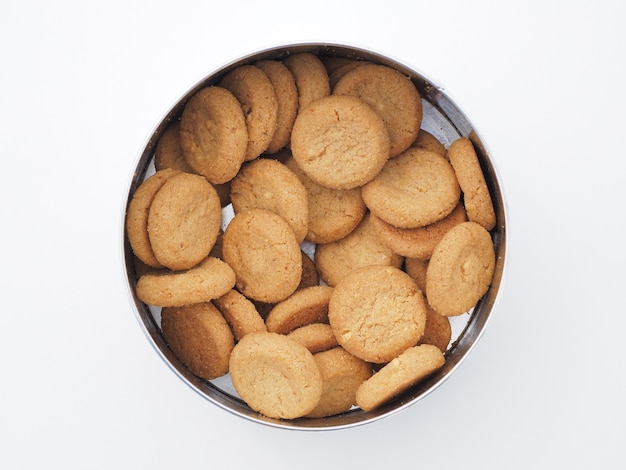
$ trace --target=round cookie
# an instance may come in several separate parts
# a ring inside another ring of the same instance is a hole
[[[322,279],[330,286],[336,286],[348,273],[365,266],[374,265],[400,267],[403,261],[402,257],[395,253],[378,238],[371,222],[370,214],[368,212],[357,227],[347,236],[339,240],[317,246],[314,257],[315,264]]]
[[[495,251],[489,232],[478,223],[469,221],[460,224],[450,229],[435,248],[428,265],[426,281],[426,296],[431,307],[441,315],[451,316],[463,314],[471,309],[487,291],[491,283],[495,267]]]
[[[139,279],[136,286],[136,293],[140,300],[149,305],[165,307],[180,306],[209,301],[225,294],[235,285],[235,274],[228,264],[217,258],[209,257],[198,265],[186,271],[175,272],[167,271],[157,271],[144,274]]]
[[[265,321],[268,331],[282,334],[286,334],[299,327],[313,323],[326,321],[328,317],[328,305],[333,289],[328,286],[313,286],[296,291],[291,296],[275,305],[269,313]]]
[[[206,302],[180,307],[163,308],[161,312],[161,327],[164,338],[176,356],[196,375],[207,380],[211,380],[228,374],[230,355],[234,345],[234,339],[230,328],[221,314],[211,302]]]
[[[471,142],[468,138],[463,137],[453,141],[448,150],[448,157],[455,172],[462,191],[465,208],[470,221],[477,222],[487,230],[491,230],[496,225],[496,218],[494,209],[490,194],[475,150]]]
[[[244,113],[248,135],[248,143],[245,156],[246,161],[253,160],[266,151],[273,138],[276,129],[278,113],[278,104],[274,88],[268,76],[259,68],[253,65],[243,65],[232,70],[220,81],[219,85],[231,91],[241,104]]]
[[[230,359],[230,373],[233,385],[240,397],[254,410],[270,418],[283,419],[294,419],[303,416],[312,411],[319,402],[322,394],[322,376],[316,361],[311,352],[298,342],[281,334],[257,332],[246,335],[233,348]]]
[[[416,344],[424,332],[426,319],[426,306],[422,293],[411,278],[398,268],[386,266],[369,266],[355,271],[344,278],[334,289],[329,302],[329,321],[339,344],[352,354],[368,362],[383,363],[391,360],[407,348]]]
[[[268,77],[274,88],[277,102],[277,115],[276,128],[273,137],[265,151],[268,154],[274,154],[286,146],[289,142],[292,127],[297,113],[298,105],[298,92],[294,76],[291,72],[282,62],[274,60],[262,60],[255,63]]]
[[[221,223],[221,205],[218,194],[212,185],[202,176],[182,172],[168,179],[156,193],[150,206],[148,217],[148,232],[151,246],[156,258],[162,265],[174,270],[183,270],[191,268],[207,257],[217,239]]]
[[[296,53],[285,58],[283,62],[285,66],[289,68],[295,79],[298,92],[298,107],[299,111],[303,110],[311,103],[316,100],[324,97],[330,95],[330,87],[328,73],[324,65],[318,57],[311,53]]]
[[[305,239],[310,242],[320,244],[332,242],[341,239],[353,231],[363,218],[366,208],[362,198],[360,188],[356,188],[345,190],[327,188],[315,182],[302,171],[293,158],[288,158],[284,164],[300,179],[305,188],[308,202],[308,229]]]
[[[241,212],[255,208],[265,209],[275,213],[280,216],[290,225],[299,244],[303,241],[307,233],[308,221],[308,205],[306,189],[300,180],[288,167],[276,160],[268,158],[260,158],[244,164],[236,177],[232,180],[230,197],[235,213]]]
[[[365,411],[370,411],[378,407],[425,378],[443,366],[445,359],[442,352],[434,345],[421,345],[409,348],[378,371],[369,379],[363,382],[356,392],[356,404]]]
[[[372,366],[366,362],[354,356],[341,347],[337,347],[318,353],[314,355],[322,376],[322,394],[318,405],[305,416],[311,418],[319,418],[336,415],[349,410],[356,402],[356,391],[361,384],[372,376]]]
[[[354,68],[346,73],[337,82],[333,89],[333,95],[346,95],[355,96],[365,101],[380,115],[389,133],[390,141],[389,157],[393,157],[403,152],[414,142],[418,134],[422,119],[422,107],[421,98],[414,84],[407,76],[388,66],[375,64],[366,64]]]
[[[168,168],[170,168],[189,173],[196,173],[186,161],[184,155],[180,142],[180,121],[173,121],[167,128],[160,137],[155,149],[154,158],[154,164],[157,171]]]
[[[442,219],[426,226],[410,229],[398,228],[386,222],[372,214],[371,221],[376,233],[382,242],[396,253],[402,256],[413,258],[429,259],[435,246],[449,229],[458,224],[467,221],[467,217],[462,203],[459,202],[455,209],[448,215]]]
[[[231,328],[237,342],[247,334],[259,331],[267,331],[264,321],[256,309],[253,303],[240,293],[233,289],[224,295],[214,300],[214,304],[216,305]]]
[[[340,79],[346,74],[352,70],[363,65],[370,64],[370,62],[362,60],[349,60],[349,62],[343,64],[342,66],[338,67],[331,72],[329,72],[329,76],[331,88],[332,91]]]
[[[420,129],[416,139],[411,146],[423,148],[447,158],[447,152],[445,147],[443,143],[438,140],[434,135],[428,132],[423,129]]]
[[[416,283],[419,289],[424,293],[426,292],[426,276],[428,265],[429,260],[422,259],[416,258],[405,258],[404,263],[404,269],[407,273]]]
[[[156,172],[141,183],[133,194],[128,206],[126,216],[126,231],[129,243],[136,257],[149,266],[156,268],[162,268],[163,266],[156,258],[151,246],[148,231],[148,218],[150,207],[155,195],[167,180],[180,172],[172,169],[164,169]]]
[[[308,287],[317,286],[319,283],[319,275],[316,267],[313,260],[303,251],[301,249],[302,267],[302,275],[301,280],[298,286],[297,290],[302,289]]]
[[[314,354],[320,352],[330,349],[338,345],[332,329],[330,325],[326,323],[311,323],[297,328],[289,332],[287,336],[298,341]]]
[[[384,123],[377,113],[368,105],[358,98],[350,96],[329,96],[315,101],[299,112],[293,127],[291,139],[291,148],[293,157],[300,168],[313,180],[323,186],[336,189],[351,189],[371,181],[383,167],[389,156],[389,136]]]
[[[235,176],[244,160],[248,143],[248,134],[245,117],[240,103],[231,92],[221,87],[209,86],[195,93],[184,107],[180,122],[180,144],[187,162],[197,173],[206,177],[211,183],[218,184],[224,183],[230,180]]]
[[[222,249],[223,258],[232,268],[236,275],[236,284],[239,291],[247,297],[261,302],[272,303],[283,300],[293,293],[300,283],[302,274],[302,256],[300,248],[292,229],[286,221],[274,213],[264,209],[253,209],[236,214],[227,226],[223,236]]]
[[[445,353],[450,342],[452,333],[451,323],[448,317],[441,315],[434,311],[431,307],[427,305],[426,312],[426,324],[424,333],[417,344],[430,344],[436,346],[444,353]]]
[[[379,174],[362,188],[362,197],[372,213],[387,223],[400,228],[414,228],[431,224],[447,216],[458,205],[460,198],[460,188],[453,169],[446,159],[437,154],[421,148],[411,147],[400,155],[389,160]]]

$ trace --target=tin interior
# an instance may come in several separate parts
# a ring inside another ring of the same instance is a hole
[[[413,404],[430,393],[446,380],[468,355],[482,334],[495,307],[504,272],[506,244],[506,228],[505,205],[496,170],[484,142],[466,116],[443,90],[414,69],[377,53],[345,45],[319,44],[299,44],[273,48],[249,55],[222,67],[204,78],[186,92],[173,106],[159,123],[147,141],[138,158],[127,194],[126,205],[130,200],[135,190],[154,170],[153,159],[155,147],[161,135],[171,122],[179,118],[186,102],[197,91],[206,86],[215,84],[229,71],[241,65],[264,59],[283,59],[291,53],[310,52],[323,56],[331,56],[366,60],[396,68],[411,78],[422,96],[424,116],[421,127],[436,136],[446,147],[462,135],[471,139],[477,151],[493,201],[497,219],[496,227],[491,231],[496,254],[495,274],[490,289],[471,311],[459,317],[452,317],[453,339],[446,353],[445,365],[427,379],[416,385],[378,409],[366,412],[356,408],[340,415],[324,418],[303,418],[287,421],[271,419],[252,411],[236,394],[228,376],[211,381],[201,379],[192,374],[171,352],[160,331],[160,309],[145,305],[135,294],[136,276],[132,253],[123,227],[123,254],[129,290],[135,312],[150,342],[166,363],[187,385],[211,402],[241,417],[263,424],[287,429],[318,430],[340,429],[368,423],[397,412]]]

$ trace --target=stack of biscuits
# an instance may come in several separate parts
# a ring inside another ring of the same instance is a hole
[[[127,207],[126,234],[136,262],[136,295],[149,306],[161,308],[161,331],[171,350],[197,377],[210,380],[229,374],[236,392],[252,409],[268,417],[280,419],[319,418],[341,414],[357,407],[366,411],[382,406],[443,366],[451,340],[450,318],[470,311],[488,290],[494,274],[495,254],[490,232],[497,225],[494,208],[475,148],[467,137],[461,137],[447,146],[422,128],[422,97],[412,81],[397,69],[367,61],[297,52],[280,60],[262,60],[238,66],[197,92],[186,103],[179,119],[171,122],[154,149],[154,171],[135,190]]]

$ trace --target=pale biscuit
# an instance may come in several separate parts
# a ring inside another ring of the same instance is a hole
[[[434,135],[423,129],[420,129],[417,136],[415,140],[412,144],[412,146],[423,148],[427,150],[431,151],[440,155],[447,158],[447,151],[443,143],[437,139]]]
[[[233,385],[240,397],[254,410],[270,418],[283,419],[294,419],[303,416],[312,411],[319,402],[322,394],[323,382],[321,373],[313,354],[297,341],[276,333],[258,332],[246,335],[233,348],[230,359],[230,373]]]
[[[133,194],[128,206],[126,214],[126,231],[129,243],[133,252],[141,261],[149,266],[162,269],[163,265],[156,259],[150,241],[148,231],[148,218],[150,207],[155,195],[167,180],[180,172],[172,169],[164,169],[156,172],[141,183]]]
[[[209,302],[179,307],[163,308],[161,312],[161,327],[164,338],[175,355],[197,376],[207,380],[211,380],[224,375],[228,373],[230,356],[234,343],[233,335],[228,325],[219,311]]]
[[[140,276],[136,286],[136,293],[140,300],[149,305],[165,307],[174,306],[180,306],[209,301],[225,294],[235,286],[235,274],[228,264],[217,258],[209,257],[196,266],[186,271],[173,272],[168,270],[157,270]]]
[[[305,416],[311,418],[320,418],[336,415],[347,411],[356,403],[356,391],[361,384],[372,376],[372,366],[363,360],[356,357],[340,347],[337,347],[314,355],[322,376],[322,394],[318,405]]]
[[[186,162],[180,142],[180,121],[174,121],[167,127],[160,137],[155,149],[154,158],[154,164],[157,171],[170,168],[189,173],[195,173],[192,167]]]
[[[253,303],[240,293],[233,289],[224,295],[218,298],[213,301],[220,311],[231,328],[237,342],[247,334],[259,331],[267,331],[264,321],[256,309]]]
[[[338,343],[331,327],[328,323],[311,323],[297,328],[289,332],[287,336],[301,343],[310,351],[315,354],[332,348],[338,345]]]
[[[266,158],[261,158],[245,163],[238,174],[231,182],[230,197],[235,213],[241,212],[255,208],[268,210],[280,216],[290,225],[299,244],[304,240],[308,229],[309,209],[306,189],[297,175],[286,166],[277,160]]]
[[[323,186],[336,189],[351,189],[371,181],[383,167],[389,156],[389,135],[384,123],[378,114],[361,99],[351,96],[329,96],[315,101],[299,112],[292,130],[291,145],[293,156],[299,167],[313,180]]]
[[[366,211],[366,207],[361,196],[360,188],[356,188],[345,190],[327,188],[310,179],[306,174],[297,164],[292,157],[285,160],[285,165],[296,174],[305,187],[308,204],[308,229],[305,239],[313,243],[321,244],[336,241],[346,236],[354,230],[362,219]]]
[[[339,344],[352,354],[368,362],[379,363],[388,362],[407,348],[416,344],[423,334],[426,320],[426,306],[423,295],[414,282],[407,274],[397,268],[386,266],[370,266],[356,270],[346,276],[334,289],[329,302],[328,319]]]
[[[439,314],[427,305],[426,312],[426,324],[424,333],[417,344],[430,344],[435,346],[445,353],[451,340],[452,330],[450,321],[448,317]]]
[[[347,236],[336,241],[316,246],[314,261],[321,278],[330,286],[335,286],[347,275],[356,269],[366,266],[373,265],[401,267],[403,258],[382,242],[377,235],[371,222],[370,214],[368,212],[357,227]]]
[[[298,92],[298,106],[299,112],[304,109],[311,103],[318,99],[330,95],[330,87],[328,74],[324,65],[318,57],[311,53],[296,53],[285,58],[283,62],[289,69],[292,73],[295,79]]]
[[[460,198],[460,188],[453,169],[447,160],[436,153],[417,147],[411,147],[400,155],[389,160],[377,176],[362,187],[362,197],[371,212],[389,224],[402,228],[412,228],[424,226],[440,220],[449,214],[458,205]]]
[[[471,221],[477,222],[487,230],[491,230],[496,225],[496,217],[493,204],[477,154],[471,142],[468,138],[463,137],[454,141],[450,146],[448,150],[448,156],[455,172],[463,194],[463,199],[468,218]]]
[[[495,250],[489,232],[479,224],[475,222],[467,221],[450,229],[435,248],[428,265],[426,283],[426,296],[431,307],[441,315],[451,316],[463,314],[475,306],[479,300],[487,291],[491,283],[495,268]]]
[[[419,289],[424,293],[426,292],[426,276],[428,265],[428,259],[410,258],[405,258],[404,263],[404,269],[407,273],[416,283]]]
[[[292,229],[284,219],[272,212],[264,209],[252,209],[235,215],[225,230],[222,245],[222,254],[224,259],[234,270],[237,280],[237,289],[247,297],[261,302],[272,303],[283,300],[293,293],[300,283],[302,274],[302,255],[299,245]]]
[[[194,266],[207,257],[217,239],[221,223],[221,205],[216,189],[202,176],[182,172],[168,179],[155,194],[148,213],[148,232],[151,246],[156,258],[162,265],[174,270],[185,270]]]
[[[333,95],[346,95],[355,96],[363,100],[371,106],[382,119],[389,133],[390,143],[389,156],[393,157],[400,154],[412,144],[418,135],[423,115],[421,98],[417,89],[409,78],[400,72],[388,66],[376,64],[368,64],[358,66],[344,74],[337,82],[333,89]]]
[[[180,122],[180,144],[187,162],[197,173],[206,177],[211,183],[218,184],[224,183],[230,180],[235,176],[244,160],[248,143],[248,133],[243,109],[239,102],[231,92],[221,87],[215,86],[209,86],[195,93],[185,105]]]
[[[282,334],[286,334],[299,327],[313,323],[327,321],[328,315],[328,305],[333,289],[328,286],[313,286],[296,291],[291,296],[275,305],[269,313],[265,321],[268,331]]]
[[[422,380],[443,366],[445,359],[442,352],[434,345],[422,345],[409,348],[378,371],[369,379],[363,382],[356,392],[356,404],[365,411],[370,411],[382,405]]]

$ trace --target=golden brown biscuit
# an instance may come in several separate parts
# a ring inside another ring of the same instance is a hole
[[[300,168],[313,180],[323,186],[336,189],[351,189],[371,181],[383,167],[389,156],[389,136],[384,123],[377,113],[368,105],[358,98],[350,96],[329,96],[315,101],[305,108],[300,110],[292,129],[291,146],[293,157]]]
[[[255,63],[268,77],[274,88],[277,101],[277,116],[276,129],[272,139],[264,153],[274,154],[286,146],[289,142],[292,127],[297,113],[298,105],[298,91],[294,77],[290,70],[280,61],[272,60],[262,60]]]
[[[483,227],[477,223],[469,221],[458,225],[450,229],[435,248],[428,265],[426,283],[426,294],[428,302],[435,311],[442,315],[450,316],[459,315],[470,310],[487,291],[491,283],[495,267],[495,251],[489,232]]]
[[[300,248],[292,229],[286,221],[274,213],[264,209],[253,209],[235,214],[224,232],[222,247],[223,258],[232,268],[236,274],[238,290],[247,297],[261,302],[272,303],[283,300],[293,293],[300,283],[302,274],[302,257]]]
[[[225,294],[235,285],[235,273],[226,263],[217,258],[209,257],[198,265],[186,271],[180,271],[174,272],[166,270],[157,270],[143,275],[139,278],[136,288],[137,295],[145,304],[164,307],[180,306],[209,301]]]
[[[299,327],[313,323],[326,321],[328,317],[328,303],[333,289],[328,286],[313,286],[296,291],[291,296],[275,305],[269,313],[265,321],[268,331],[282,334],[286,334]]]
[[[305,239],[310,242],[319,244],[333,242],[346,236],[354,230],[363,218],[366,208],[362,198],[360,188],[356,188],[345,190],[327,188],[317,183],[307,176],[297,164],[293,158],[288,158],[284,164],[293,171],[303,184],[306,191],[308,203],[308,230]]]
[[[452,330],[450,321],[448,317],[439,314],[427,305],[426,312],[426,324],[424,333],[417,344],[430,344],[436,346],[444,353],[445,353],[451,340]]]
[[[424,293],[426,292],[426,276],[428,265],[428,260],[416,258],[405,258],[404,263],[404,269],[406,273],[415,281],[419,289]]]
[[[456,208],[448,215],[442,219],[426,226],[408,229],[396,227],[371,214],[371,222],[376,233],[382,242],[396,253],[402,256],[407,257],[425,259],[429,259],[435,246],[449,229],[458,224],[467,221],[467,217],[462,203],[459,202]]]
[[[220,311],[231,328],[237,341],[247,334],[259,331],[267,331],[264,321],[256,309],[253,303],[240,293],[233,289],[224,295],[218,298],[213,301]]]
[[[328,74],[324,65],[318,57],[311,53],[297,53],[287,57],[283,62],[289,69],[292,73],[295,79],[298,91],[298,105],[299,111],[304,109],[312,102],[323,97],[330,95],[330,87]]]
[[[303,416],[312,411],[319,402],[322,394],[322,378],[320,370],[312,354],[302,344],[281,334],[256,332],[247,335],[233,347],[230,360],[230,372],[234,388],[243,400],[254,410],[270,418],[285,419],[293,419]]]
[[[176,356],[196,375],[207,380],[211,380],[224,375],[228,373],[230,356],[234,343],[233,335],[228,325],[219,311],[209,302],[179,307],[163,308],[161,314],[161,327],[164,338]]]
[[[266,158],[260,158],[243,165],[239,173],[231,182],[231,192],[230,196],[235,213],[241,212],[255,208],[265,209],[275,213],[280,216],[290,225],[299,244],[303,241],[307,233],[308,221],[308,203],[306,189],[298,177],[286,166],[277,160]]]
[[[212,185],[202,176],[182,172],[168,179],[156,193],[150,206],[148,217],[148,232],[151,246],[155,256],[162,265],[174,270],[185,270],[194,266],[207,257],[217,239],[221,223],[221,206],[218,194]]]
[[[369,379],[362,383],[356,393],[356,404],[365,411],[373,410],[425,378],[443,366],[445,359],[442,353],[435,345],[421,345],[409,348],[378,371]]]
[[[445,147],[443,143],[438,140],[434,135],[428,132],[423,129],[420,129],[417,136],[416,140],[413,142],[412,146],[423,148],[447,158],[447,152]]]
[[[322,279],[330,286],[335,286],[349,273],[364,266],[375,265],[401,267],[403,258],[395,253],[378,238],[371,222],[370,214],[368,212],[357,227],[347,236],[339,240],[317,246],[314,257],[315,264]]]
[[[372,376],[372,366],[366,362],[354,356],[341,347],[337,347],[314,355],[322,376],[322,394],[318,405],[305,416],[311,418],[320,418],[339,414],[349,410],[356,403],[356,391],[361,384]]]
[[[198,91],[186,104],[181,117],[180,126],[180,143],[186,160],[197,173],[206,177],[211,183],[218,184],[224,183],[230,180],[235,176],[244,160],[248,143],[248,134],[245,118],[242,107],[239,102],[231,92],[221,87],[211,86]]]
[[[403,152],[414,142],[418,134],[422,119],[422,107],[421,98],[417,89],[409,77],[388,66],[375,64],[366,64],[354,68],[346,73],[337,82],[333,89],[333,95],[346,95],[355,96],[365,101],[377,112],[382,119],[389,133],[390,143],[389,157],[393,157]]]
[[[475,150],[470,140],[463,137],[454,141],[448,150],[448,156],[453,167],[463,193],[463,199],[469,220],[476,222],[483,226],[486,230],[490,230],[496,225],[496,218],[494,209],[490,194]]]
[[[453,169],[449,162],[438,154],[412,146],[400,155],[389,160],[379,174],[362,188],[362,197],[372,213],[389,224],[402,228],[414,228],[431,224],[447,216],[458,205],[460,198],[460,188]]]
[[[326,323],[311,323],[297,328],[289,332],[287,336],[298,341],[314,354],[320,352],[330,349],[338,345],[338,343],[334,335],[334,333],[330,325]]]
[[[334,289],[330,298],[328,315],[330,324],[340,345],[352,354],[368,362],[379,363],[388,362],[407,348],[416,344],[424,332],[426,319],[426,306],[422,293],[411,278],[398,268],[386,266],[370,266],[356,270],[346,276]]]
[[[173,121],[167,128],[160,137],[155,149],[154,160],[154,164],[157,171],[170,168],[189,173],[195,173],[192,167],[186,162],[180,142],[180,121]]]
[[[155,195],[167,180],[180,172],[172,169],[166,169],[158,171],[141,183],[134,193],[129,203],[126,215],[126,231],[129,242],[134,254],[144,263],[151,267],[162,268],[163,266],[156,258],[152,249],[150,242],[148,230],[148,218],[150,207]]]
[[[342,66],[338,67],[331,72],[329,72],[329,76],[331,88],[331,92],[335,87],[339,80],[346,74],[352,70],[363,65],[370,64],[370,62],[363,60],[349,60],[348,62],[343,64]]]

